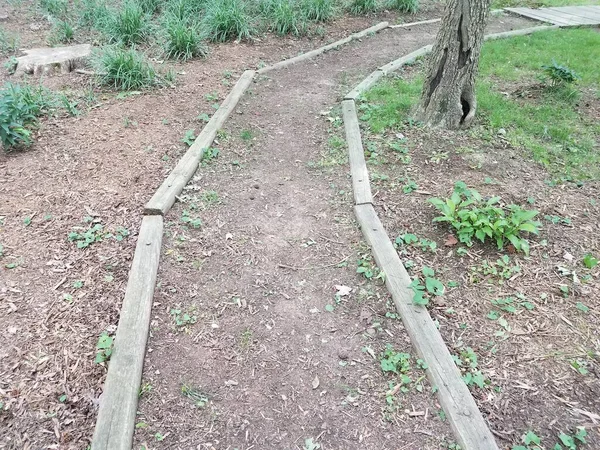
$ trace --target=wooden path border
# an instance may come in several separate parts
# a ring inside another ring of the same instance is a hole
[[[385,275],[385,282],[413,346],[427,365],[427,374],[432,385],[437,388],[439,401],[445,412],[457,440],[464,450],[499,450],[495,439],[464,381],[447,347],[426,308],[414,305],[412,300],[414,294],[410,286],[411,280],[373,207],[370,186],[365,186],[365,178],[369,184],[369,176],[363,150],[355,102],[357,98],[382,78],[431,51],[432,45],[427,45],[379,68],[368,76],[345,96],[342,105],[355,203],[354,211],[362,232],[373,253],[376,262]],[[557,26],[541,26],[531,28],[487,35],[484,39],[489,40],[525,35],[557,28]]]
[[[192,178],[205,151],[213,142],[217,132],[223,125],[252,81],[256,72],[247,69],[239,79],[236,84],[194,142],[150,200],[145,207],[145,214],[152,215],[163,215],[168,212],[187,183]]]
[[[163,218],[159,216],[145,216],[142,221],[118,324],[113,352],[110,359],[92,442],[92,450],[131,450],[141,381],[154,292],[160,256],[163,231]]]
[[[373,26],[330,44],[307,52],[298,56],[283,60],[272,65],[261,68],[256,72],[259,74],[264,74],[271,71],[281,69],[305,60],[313,58],[326,52],[340,47],[354,40],[360,39],[389,27],[389,22],[381,22]]]
[[[132,443],[154,292],[161,250],[163,227],[163,215],[167,213],[186,184],[194,174],[204,153],[245,92],[257,73],[266,73],[313,57],[352,41],[387,28],[386,21],[326,46],[256,71],[246,71],[239,80],[192,145],[146,205],[131,267],[116,334],[115,344],[101,398],[91,450],[130,450]],[[348,140],[355,142],[350,160],[354,169],[356,214],[368,241],[373,248],[376,260],[388,275],[388,289],[404,289],[392,294],[398,309],[413,309],[411,297],[407,297],[405,271],[399,260],[395,261],[390,252],[390,243],[373,208],[368,176],[355,107],[355,99],[378,80],[427,52],[426,47],[375,70],[367,81],[362,82],[355,95],[346,101],[344,119]],[[462,422],[478,423],[478,417],[472,410],[471,397],[465,398],[457,384],[446,380],[449,372],[455,379],[457,368],[446,364],[448,348],[438,349],[439,343],[435,337],[415,347],[435,363],[428,371],[434,385],[440,389],[440,402],[448,414],[452,427],[465,450],[496,450],[495,443],[480,445],[490,437],[481,429],[474,433]],[[491,35],[497,38],[542,31],[538,28]],[[423,338],[418,331],[414,335],[409,331],[413,344]],[[433,20],[407,24],[403,27],[437,22]],[[469,446],[472,439],[480,439],[477,447]],[[431,319],[426,311],[417,317]],[[421,329],[432,329],[428,324],[420,324]],[[538,27],[549,30],[556,27]],[[442,362],[436,362],[443,355]]]

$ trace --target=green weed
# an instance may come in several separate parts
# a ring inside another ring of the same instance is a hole
[[[19,46],[19,40],[18,36],[8,33],[0,27],[0,55],[6,55],[14,53],[18,50]]]
[[[167,20],[165,24],[166,39],[165,40],[165,52],[168,58],[172,59],[185,61],[195,57],[206,57],[208,53],[208,48],[202,42],[201,37],[196,25],[188,21],[171,15]]]
[[[373,13],[377,10],[377,4],[376,0],[352,0],[349,6],[349,11],[353,14],[357,15]]]
[[[298,35],[300,31],[299,15],[294,4],[291,0],[268,0],[268,5],[265,7],[266,11],[266,18],[272,30],[279,35],[285,35],[287,34]]]
[[[224,42],[231,39],[243,40],[251,38],[252,28],[250,24],[250,18],[246,11],[245,3],[241,0],[216,0],[208,6],[202,25],[208,39],[214,42]]]
[[[123,5],[122,8],[112,13],[107,19],[104,30],[108,37],[110,42],[115,43],[120,43],[128,46],[140,43],[148,37],[150,33],[150,24],[147,16],[139,5],[131,0],[127,0]]]
[[[302,0],[300,4],[300,10],[302,14],[307,20],[317,22],[326,22],[331,20],[335,15],[335,6],[333,0]]]
[[[49,42],[53,45],[60,43],[65,44],[70,42],[74,39],[75,31],[71,24],[66,20],[57,20],[54,24],[50,33]]]
[[[413,291],[413,303],[417,305],[425,306],[429,304],[429,299],[430,295],[441,296],[445,293],[445,288],[443,284],[439,279],[435,278],[435,271],[431,268],[423,265],[422,272],[422,277],[416,276],[409,286]]]
[[[406,13],[413,14],[417,12],[419,8],[419,0],[390,0],[388,3],[388,8],[395,9],[401,12]]]
[[[538,234],[542,223],[533,220],[539,211],[522,209],[520,206],[512,204],[505,207],[500,206],[500,197],[493,197],[485,201],[477,191],[468,189],[464,182],[457,182],[451,197],[444,200],[437,198],[428,199],[443,215],[434,218],[434,222],[447,222],[457,230],[459,241],[471,246],[475,237],[483,243],[489,238],[495,241],[499,250],[509,243],[513,245],[517,251],[523,251],[527,256],[529,253],[529,245],[526,239],[521,237],[521,232]]]
[[[140,7],[145,14],[153,15],[154,14],[160,10],[162,4],[161,0],[134,0],[136,4]]]
[[[61,17],[67,14],[68,6],[68,0],[39,0],[39,5],[42,10],[51,16],[56,17]]]
[[[105,331],[100,336],[97,342],[96,347],[96,352],[95,363],[99,364],[105,362],[109,360],[112,354],[113,348],[113,338],[109,336]]]
[[[31,142],[31,130],[37,125],[38,117],[50,113],[55,105],[55,101],[50,92],[41,87],[21,86],[17,84],[6,83],[0,91],[0,141],[6,150],[19,145],[29,145]]]
[[[107,47],[95,58],[94,62],[100,78],[101,83],[109,87],[119,90],[133,90],[137,89],[148,88],[157,84],[158,80],[157,74],[152,66],[142,54],[133,49],[124,49],[117,47]]]

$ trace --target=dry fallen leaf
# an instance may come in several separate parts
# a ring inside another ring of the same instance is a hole
[[[313,389],[317,389],[319,387],[320,381],[317,374],[312,382],[312,387]]]
[[[351,293],[352,289],[352,288],[347,286],[341,285],[335,285],[335,289],[337,290],[336,295],[341,296],[339,297],[347,296]]]
[[[449,246],[450,247],[455,246],[458,242],[458,241],[454,235],[450,234],[447,237],[446,241],[444,243],[445,246]]]

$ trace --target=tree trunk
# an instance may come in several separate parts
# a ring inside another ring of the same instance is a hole
[[[429,126],[457,129],[469,126],[473,119],[476,111],[475,80],[477,74],[480,51],[491,0],[448,0],[443,20],[435,42],[429,62],[421,99],[416,112],[416,118]]]

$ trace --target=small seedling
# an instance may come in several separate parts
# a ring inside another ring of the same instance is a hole
[[[184,137],[182,138],[182,142],[186,144],[188,146],[192,146],[196,138],[195,131],[196,130],[191,129],[186,131]]]
[[[425,284],[424,286],[419,277],[414,278],[412,282],[409,286],[413,291],[413,303],[417,305],[425,306],[429,304],[429,295],[442,296],[444,293],[444,285],[439,279],[435,278],[435,271],[429,267],[423,265],[422,274]]]
[[[101,363],[105,362],[109,360],[112,354],[113,348],[113,338],[109,336],[105,331],[100,336],[96,345],[97,352],[95,359],[95,363]]]
[[[553,86],[558,86],[567,84],[571,84],[579,80],[580,76],[575,72],[566,66],[560,65],[554,59],[551,64],[542,66],[544,73],[550,80]]]
[[[86,230],[82,227],[74,227],[75,230],[81,230],[79,231],[72,231],[68,236],[68,240],[77,244],[77,248],[86,248],[97,242],[101,242],[105,234],[103,230],[102,224],[96,223],[90,228]]]
[[[583,260],[583,264],[586,268],[591,270],[592,269],[598,265],[599,261],[599,260],[590,253],[589,253],[584,256]]]
[[[183,210],[182,212],[181,221],[186,224],[187,224],[196,229],[201,227],[202,226],[202,222],[200,218],[191,216],[191,212],[187,210]]]
[[[195,388],[186,384],[182,384],[181,391],[182,395],[188,398],[193,401],[196,407],[200,408],[204,408],[208,404],[209,400],[208,396],[206,394]]]
[[[170,310],[170,314],[176,327],[181,329],[185,328],[190,325],[192,325],[197,322],[197,317],[188,313],[184,312],[181,309],[173,308]]]

